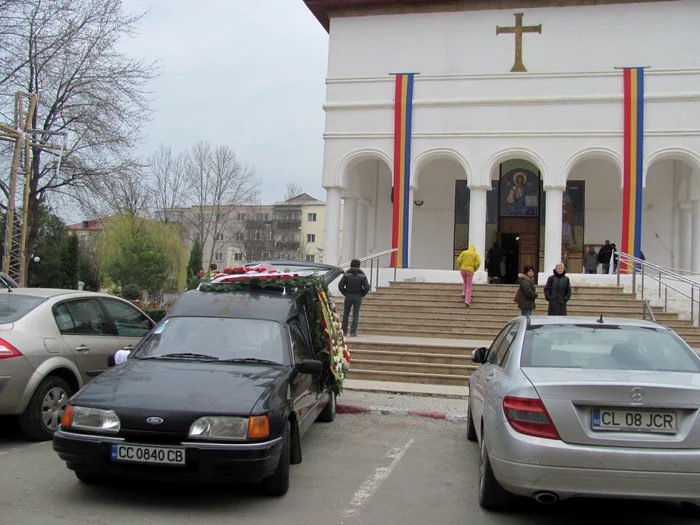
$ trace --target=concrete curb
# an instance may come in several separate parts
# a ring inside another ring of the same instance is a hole
[[[363,414],[372,413],[385,415],[406,416],[410,416],[421,417],[440,420],[461,421],[466,421],[468,415],[464,414],[450,414],[438,412],[416,410],[400,409],[384,407],[369,407],[357,405],[337,403],[336,412],[339,414]]]

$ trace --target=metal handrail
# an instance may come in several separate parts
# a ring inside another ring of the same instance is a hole
[[[654,322],[656,322],[656,318],[654,314],[649,301],[647,300],[643,300],[643,319],[646,320],[646,316],[648,312],[650,319]]]
[[[378,288],[379,280],[379,259],[385,255],[389,255],[398,251],[398,248],[393,248],[388,250],[387,250],[358,259],[362,263],[370,260],[370,273],[369,278],[370,290],[374,291]],[[348,262],[338,265],[341,269],[345,269],[349,268],[351,263]],[[373,278],[375,270],[375,266],[374,262],[376,259],[376,282]],[[396,280],[397,270],[394,266],[394,281]]]
[[[695,324],[696,320],[696,302],[698,309],[698,319],[700,322],[700,284],[692,280],[682,276],[666,268],[654,264],[622,252],[615,252],[618,258],[616,270],[617,278],[617,285],[620,286],[621,266],[626,263],[627,268],[626,273],[631,273],[632,277],[632,285],[633,291],[636,295],[636,282],[638,272],[641,278],[641,299],[645,302],[645,278],[649,278],[658,283],[658,297],[660,300],[663,289],[664,297],[664,312],[668,312],[668,290],[670,289],[674,291],[678,294],[690,300],[690,311],[691,323]],[[690,294],[687,293],[671,285],[668,281],[672,281],[675,283],[683,283],[690,286]]]

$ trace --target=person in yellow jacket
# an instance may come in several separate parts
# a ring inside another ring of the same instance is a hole
[[[472,293],[472,287],[473,275],[481,267],[481,260],[476,250],[474,245],[470,245],[468,249],[461,252],[457,260],[457,265],[463,280],[463,296],[466,306],[470,308]]]

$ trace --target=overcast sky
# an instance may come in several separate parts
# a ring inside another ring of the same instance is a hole
[[[231,146],[241,161],[255,167],[261,181],[262,202],[269,203],[283,198],[287,180],[297,182],[312,196],[325,200],[325,192],[321,186],[323,146],[325,85],[328,35],[301,0],[123,0],[124,10],[133,13],[148,11],[137,37],[121,44],[132,56],[160,62],[162,75],[149,86],[153,94],[155,114],[144,130],[145,140],[140,152],[146,157],[162,143],[171,145],[174,151],[183,151],[199,140]]]

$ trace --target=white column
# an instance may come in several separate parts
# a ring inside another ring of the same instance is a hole
[[[341,188],[332,187],[327,189],[326,208],[326,219],[324,245],[323,262],[327,264],[335,265],[339,264],[338,260],[339,248],[340,224],[341,198]]]
[[[679,228],[678,241],[679,259],[678,268],[684,270],[689,271],[691,267],[691,243],[690,243],[692,227],[692,216],[690,203],[681,203],[679,206]]]
[[[358,201],[357,218],[356,244],[355,249],[355,257],[360,258],[367,256],[367,234],[369,202],[364,200]]]
[[[563,188],[558,187],[545,188],[546,194],[545,236],[545,268],[540,268],[540,273],[548,274],[552,272],[555,266],[562,261],[562,210]]]
[[[358,207],[358,199],[354,197],[346,197],[344,200],[344,206],[342,250],[341,264],[348,263],[355,257]]]
[[[486,234],[487,206],[487,192],[491,187],[475,186],[470,186],[470,194],[469,235],[469,244],[474,246],[481,259],[481,268],[484,268],[485,258]]]
[[[691,271],[700,273],[700,200],[695,200],[691,202],[691,225],[690,234],[691,266]]]

